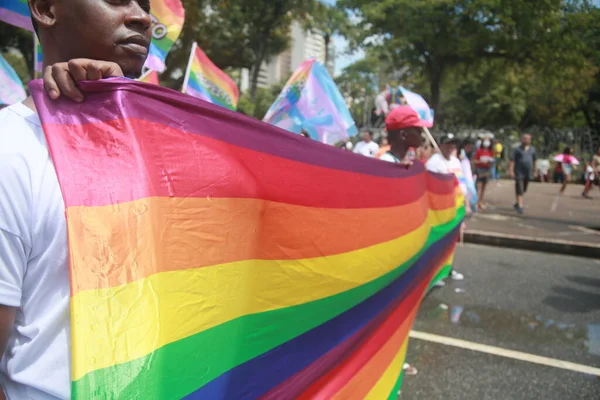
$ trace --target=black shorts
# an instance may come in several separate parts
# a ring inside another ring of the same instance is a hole
[[[527,190],[529,182],[529,179],[521,178],[515,180],[516,184],[515,186],[516,190],[516,194],[521,197]]]

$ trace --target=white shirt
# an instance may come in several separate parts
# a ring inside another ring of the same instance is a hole
[[[70,290],[65,209],[55,170],[51,160],[39,117],[27,107],[20,103],[0,110],[0,304],[17,308],[15,324],[0,364],[0,382],[9,400],[31,399],[36,400],[70,399],[70,330],[69,297]]]
[[[379,150],[379,145],[373,141],[368,142],[368,143],[364,141],[359,141],[354,148],[354,153],[360,154],[364,156],[371,157],[375,157],[377,154]]]
[[[432,172],[446,174],[454,174],[457,178],[459,182],[461,189],[466,196],[468,192],[466,184],[465,174],[464,174],[460,160],[455,156],[450,156],[449,160],[439,153],[433,154],[426,163],[425,166],[427,170]]]

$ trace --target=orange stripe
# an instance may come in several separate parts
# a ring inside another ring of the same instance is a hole
[[[381,377],[402,347],[405,341],[408,340],[408,334],[418,307],[415,306],[414,310],[393,335],[357,374],[353,377],[351,381],[338,392],[333,398],[337,400],[348,399],[364,399]]]
[[[153,197],[113,206],[72,207],[67,210],[69,232],[72,242],[70,258],[73,269],[73,295],[81,290],[105,288],[126,284],[156,273],[208,266],[253,259],[280,260],[292,260],[335,255],[393,240],[417,229],[427,221],[427,201],[421,201],[406,205],[387,208],[350,209],[313,208],[254,199],[202,198],[171,198]]]

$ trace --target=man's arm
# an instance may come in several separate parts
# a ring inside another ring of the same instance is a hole
[[[514,160],[510,160],[509,167],[509,174],[511,178],[514,178],[515,176],[514,167],[515,165]]]

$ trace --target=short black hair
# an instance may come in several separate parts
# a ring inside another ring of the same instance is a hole
[[[36,35],[37,35],[39,41],[39,34],[37,21],[34,19],[33,14],[31,11],[31,0],[28,0],[27,2],[30,12],[30,18]]]

